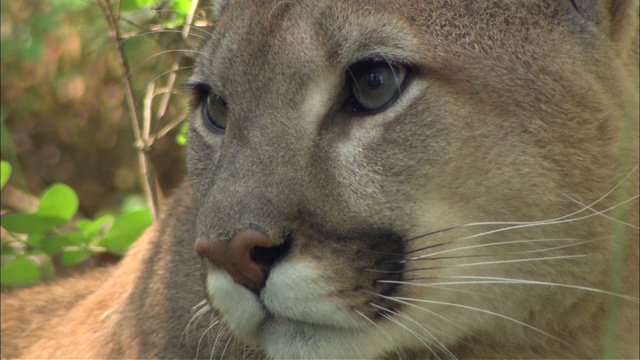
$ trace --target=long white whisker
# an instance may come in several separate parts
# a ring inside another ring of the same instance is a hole
[[[410,302],[414,302],[430,304],[449,306],[461,308],[487,314],[501,318],[518,324],[526,327],[537,332],[547,336],[564,344],[571,345],[556,337],[533,326],[508,316],[488,310],[470,306],[459,304],[438,301],[422,299],[416,299],[400,297],[394,297],[395,299],[399,299],[404,300]],[[385,298],[390,298],[383,295],[379,295]]]
[[[120,37],[124,41],[137,38],[148,36],[156,34],[173,33],[181,35],[183,31],[171,28],[162,28],[153,26],[145,28],[139,30],[145,30],[143,31],[125,34]],[[201,40],[207,40],[211,34],[204,30],[198,27],[192,27],[192,29],[196,29],[202,32],[204,35],[197,34],[193,32],[189,32],[189,37],[197,38]]]
[[[555,191],[557,191],[564,196],[586,209],[590,210],[597,213],[597,209],[593,209],[592,205],[586,205],[576,199],[575,199],[561,191],[557,190]],[[603,214],[601,214],[601,216],[612,221],[637,229],[640,228],[640,227],[633,224],[631,224],[622,220],[614,218],[610,216]],[[616,185],[609,193],[613,191],[617,186]]]
[[[219,358],[222,359],[224,359],[224,355],[229,345],[229,344],[233,338],[232,336],[229,336],[227,342],[225,343],[225,347],[223,349],[222,353],[221,353]],[[214,353],[212,351],[210,358],[210,359],[214,359],[213,358]]]
[[[466,329],[453,321],[435,312],[429,310],[425,308],[409,302],[403,301],[396,297],[391,297],[372,292],[366,291],[368,293],[372,295],[380,297],[408,306],[413,307],[430,314],[431,315],[439,318],[462,330],[466,330]]]
[[[556,191],[565,196],[571,200],[579,204],[584,207],[581,211],[588,209],[590,209],[595,205],[603,200],[610,195],[626,181],[638,168],[640,164],[636,164],[621,180],[606,193],[596,200],[590,204],[585,206],[578,201],[574,199],[560,190],[554,189]]]
[[[553,222],[559,220],[565,219],[589,209],[599,214],[606,212],[622,204],[618,204],[602,211],[597,211],[592,209],[593,206],[602,201],[607,197],[612,194],[615,190],[621,186],[627,178],[629,178],[638,167],[636,164],[633,169],[627,173],[621,181],[620,181],[614,186],[606,193],[596,200],[589,205],[585,206],[581,209],[569,214],[564,215],[556,218],[543,221],[544,222]],[[512,224],[514,225],[532,223],[538,223],[539,221],[533,222],[518,222],[494,223],[486,222],[466,224],[461,226],[490,225],[503,225]],[[638,197],[638,194],[630,199],[626,200],[625,203]]]
[[[386,331],[378,324],[374,321],[358,310],[356,309],[354,309],[354,313],[355,312],[366,320],[379,330],[393,342],[393,339],[390,334]]]
[[[199,51],[187,49],[177,49],[173,50],[168,50],[162,51],[150,56],[145,59],[141,61],[134,67],[130,69],[130,73],[132,73],[136,72],[139,68],[143,67],[149,62],[153,60],[154,58],[171,53],[182,53],[189,52],[201,55],[203,55],[203,53]]]
[[[622,202],[601,211],[598,211],[591,214],[579,217],[566,219],[567,215],[559,218],[549,220],[529,222],[500,223],[498,222],[493,223],[489,222],[483,223],[472,223],[459,226],[461,227],[465,227],[481,225],[502,225],[515,224],[515,225],[488,231],[464,237],[460,239],[469,239],[506,231],[537,226],[548,225],[554,225],[579,221],[603,214],[638,198],[640,195],[635,195],[630,198]]]
[[[564,259],[569,259],[586,257],[589,255],[583,254],[576,254],[578,255],[555,256],[551,257],[533,258],[518,259],[508,260],[503,260],[483,262],[469,263],[464,263],[460,264],[450,265],[450,267],[460,267],[479,266],[500,264],[511,263],[529,262],[540,261],[544,261]]]
[[[428,336],[432,338],[436,345],[446,353],[453,359],[457,359],[455,355],[449,351],[445,345],[441,343],[435,335],[424,326],[415,320],[406,315],[396,311],[392,311],[376,304],[370,304],[377,308],[382,310],[391,312],[397,316],[401,317],[404,319],[413,323],[419,327],[424,331],[425,331]],[[418,338],[434,355],[439,358],[436,353],[431,350],[429,345],[425,343],[422,339]]]
[[[422,337],[413,330],[409,329],[408,327],[392,317],[384,313],[380,313],[381,317],[382,316],[399,327],[407,331],[422,343],[436,358],[441,359],[437,355],[431,348],[422,338]],[[376,304],[370,304],[378,308],[397,315],[397,312],[375,305]]]
[[[536,226],[549,225],[553,225],[583,220],[596,216],[602,216],[606,213],[638,198],[640,195],[635,195],[617,204],[603,210],[597,211],[590,208],[613,191],[613,190],[621,184],[619,183],[602,197],[588,206],[577,211],[559,217],[546,220],[520,222],[510,221],[478,222],[459,225],[448,227],[440,230],[434,231],[405,240],[407,242],[416,240],[428,236],[442,232],[466,227],[507,225],[507,227],[502,228],[476,234],[461,238],[460,240],[473,238],[511,230]],[[576,218],[569,218],[572,216],[583,212],[588,209],[594,213]]]
[[[189,329],[194,321],[195,319],[194,329],[197,328],[197,325],[201,318],[211,309],[207,303],[205,299],[192,308],[195,310],[197,307],[204,306],[200,310],[196,311],[189,321],[182,333],[181,337],[185,339],[187,346],[189,346]]]
[[[196,359],[199,358],[199,352],[202,342],[203,339],[205,335],[214,328],[214,326],[218,324],[220,322],[218,321],[213,321],[202,334],[199,339],[196,351]],[[215,347],[215,343],[213,347],[214,349]]]
[[[528,285],[549,286],[574,289],[613,296],[636,303],[640,302],[640,299],[634,297],[599,289],[576,285],[558,283],[541,281],[520,279],[497,277],[475,276],[438,276],[437,279],[444,279],[448,278],[455,279],[477,279],[473,281],[433,282],[435,283],[419,283],[399,281],[389,280],[378,280],[382,283],[387,283],[423,287],[431,287],[431,285],[441,286],[452,285],[486,284],[517,284]]]
[[[585,240],[570,244],[562,245],[540,249],[517,252],[517,254],[529,254],[533,253],[546,252],[561,249],[572,247],[589,243],[599,241],[596,239],[592,239],[594,240]]]
[[[544,242],[563,241],[577,241],[580,239],[570,238],[561,238],[557,239],[546,239],[524,240],[515,240],[482,244],[473,245],[444,250],[414,257],[401,261],[403,262],[421,259],[452,252],[477,248],[505,245],[524,243]],[[463,240],[463,238],[450,241],[447,243],[452,243],[458,240]],[[414,252],[421,251],[421,249],[411,251]],[[568,246],[572,246],[575,244],[570,244]]]

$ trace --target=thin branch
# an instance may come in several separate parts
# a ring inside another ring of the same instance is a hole
[[[110,35],[115,44],[119,61],[120,69],[122,73],[124,86],[126,94],[126,99],[130,115],[132,129],[133,129],[138,156],[143,177],[143,185],[147,200],[154,220],[157,219],[157,215],[159,210],[159,205],[157,193],[156,181],[149,154],[149,145],[142,136],[140,128],[139,117],[136,108],[128,62],[124,50],[122,41],[119,31],[119,21],[120,17],[121,1],[118,0],[116,7],[116,14],[111,9],[111,5],[109,0],[101,0],[99,3],[110,29]]]
[[[177,77],[177,73],[179,69],[179,65],[183,57],[183,53],[180,53],[177,60],[174,63],[170,73],[166,88],[167,90],[163,96],[157,118],[158,120],[157,124],[159,124],[161,119],[164,117],[168,108],[169,101],[172,95]],[[190,33],[196,10],[200,0],[193,0],[182,32],[183,49],[185,46]]]

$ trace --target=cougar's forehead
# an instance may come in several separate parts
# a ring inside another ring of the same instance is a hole
[[[250,98],[249,94],[254,94],[260,98],[268,95],[293,108],[300,99],[300,95],[311,79],[326,75],[328,71],[340,76],[349,65],[372,54],[382,54],[407,58],[414,56],[409,27],[404,25],[400,16],[389,17],[391,10],[386,2],[368,3],[360,7],[350,6],[337,2],[230,1],[225,8],[212,39],[204,50],[208,56],[202,56],[194,78],[213,82],[218,91],[224,91],[226,97]],[[271,94],[263,94],[263,89],[270,89]]]
[[[247,188],[255,188],[252,178],[240,177],[248,167],[262,188],[274,195],[291,194],[291,188],[303,189],[298,197],[317,205],[347,203],[357,210],[389,207],[368,205],[388,199],[401,203],[400,192],[407,199],[420,192],[420,199],[449,189],[448,199],[458,196],[467,208],[474,202],[481,209],[486,194],[491,194],[497,203],[521,195],[524,188],[531,194],[545,194],[549,188],[575,187],[570,181],[583,178],[589,172],[559,179],[553,169],[584,153],[581,145],[602,143],[585,125],[611,110],[604,108],[589,62],[601,53],[571,34],[570,19],[552,1],[474,2],[432,1],[233,1],[225,4],[212,39],[204,49],[193,79],[208,84],[228,102],[230,125],[216,165],[203,155],[197,158],[201,168],[217,168],[215,193],[244,180]],[[333,121],[331,111],[336,114],[350,64],[372,57],[408,65],[412,72],[411,82],[395,104],[381,114],[351,121]],[[572,138],[565,139],[567,131],[556,131],[572,116]],[[548,151],[549,145],[560,142],[569,144],[559,151]],[[506,177],[521,177],[522,182],[505,184],[500,181]],[[512,206],[518,210],[529,208],[522,201]],[[461,173],[473,174],[472,178],[457,176]],[[250,139],[250,147],[238,140]],[[573,109],[591,109],[577,114]],[[503,206],[506,215],[514,211]]]
[[[372,162],[401,157],[415,163],[407,155],[384,150],[375,136],[381,133],[380,129],[362,122],[344,121],[335,126],[333,118],[344,104],[347,68],[353,63],[383,53],[385,57],[406,59],[413,57],[411,32],[400,16],[388,16],[391,10],[386,2],[348,6],[340,2],[307,1],[302,2],[232,1],[224,7],[211,40],[204,49],[193,79],[210,85],[212,91],[222,96],[228,104],[229,124],[223,143],[215,148],[219,160],[214,164],[207,148],[192,152],[190,176],[198,169],[215,169],[215,183],[204,186],[198,192],[202,194],[209,193],[211,207],[245,209],[237,218],[251,218],[264,223],[278,214],[300,207],[307,208],[313,203],[310,217],[332,214],[350,208],[363,212],[376,207],[366,205],[390,197],[398,188],[392,184],[378,185],[381,177],[374,172],[382,165]],[[344,135],[357,123],[363,126],[346,139]],[[330,221],[341,222],[343,218],[317,220],[330,228]],[[377,210],[378,217],[388,218],[383,210]],[[405,107],[414,96],[401,99]],[[389,112],[389,119],[400,112]],[[403,140],[390,138],[386,143]],[[202,177],[212,175],[203,170]],[[275,207],[286,210],[271,211]]]

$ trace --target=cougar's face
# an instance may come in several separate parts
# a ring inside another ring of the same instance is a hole
[[[188,145],[189,174],[198,208],[196,248],[207,268],[206,285],[211,304],[236,337],[276,358],[332,357],[371,358],[396,350],[424,347],[443,353],[449,343],[486,329],[500,330],[515,325],[522,336],[543,336],[538,329],[547,319],[528,316],[542,306],[540,299],[558,296],[553,287],[514,285],[516,281],[561,282],[586,286],[599,280],[579,276],[586,266],[601,266],[580,257],[601,245],[581,242],[596,237],[594,227],[560,220],[605,193],[605,184],[589,175],[609,159],[610,128],[589,133],[612,108],[592,85],[602,79],[584,77],[592,66],[578,55],[586,52],[563,27],[563,9],[550,8],[544,13],[527,2],[493,7],[490,3],[336,2],[231,1],[223,7],[211,40],[203,50],[191,82],[195,95]],[[557,307],[569,306],[576,292],[563,296]],[[584,189],[600,194],[591,198]]]

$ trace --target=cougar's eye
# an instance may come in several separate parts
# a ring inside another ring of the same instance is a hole
[[[395,65],[385,61],[366,61],[351,66],[348,71],[348,76],[350,87],[350,97],[346,110],[353,112],[373,112],[383,108],[395,100],[399,94],[406,77],[407,71],[407,67],[400,65]]]
[[[226,101],[220,96],[212,92],[210,92],[206,97],[206,101],[202,107],[202,117],[207,127],[212,131],[216,133],[224,133],[227,126],[227,108]]]

